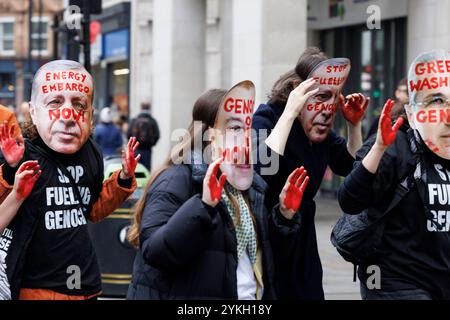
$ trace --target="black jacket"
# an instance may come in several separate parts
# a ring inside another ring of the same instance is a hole
[[[275,174],[265,175],[263,171],[266,167],[259,155],[257,169],[268,185],[268,190],[266,194],[266,202],[268,207],[274,206],[287,178],[297,167],[303,166],[307,169],[310,180],[304,194],[301,206],[299,211],[302,217],[301,229],[296,238],[292,254],[294,261],[288,264],[280,257],[275,257],[277,272],[281,276],[276,285],[278,298],[287,299],[315,300],[324,299],[324,294],[322,284],[322,268],[318,252],[314,220],[316,208],[314,198],[321,184],[327,165],[337,175],[345,176],[351,171],[354,159],[348,152],[345,139],[331,132],[324,142],[311,145],[299,121],[294,121],[286,145],[284,156],[279,155],[279,167]],[[284,110],[284,104],[270,102],[266,104],[260,105],[253,118],[253,129],[257,130],[257,135],[258,148],[265,153],[271,154],[271,150],[266,146],[264,141],[278,121]],[[274,241],[274,253],[279,252],[280,244]],[[267,136],[262,131],[263,129],[267,130]],[[272,160],[272,165],[277,160]]]
[[[427,228],[434,227],[433,222],[444,219],[445,215],[438,218],[430,214],[429,210],[440,206],[439,213],[446,213],[447,219],[450,215],[448,204],[438,204],[430,205],[427,191],[430,186],[446,186],[449,179],[444,177],[443,183],[439,183],[439,178],[433,178],[435,164],[440,164],[448,170],[450,165],[448,160],[440,159],[425,147],[419,138],[414,138],[413,130],[403,126],[398,132],[394,142],[385,152],[375,174],[370,173],[362,164],[362,160],[370,150],[376,137],[372,136],[358,152],[353,171],[346,178],[339,190],[338,196],[340,205],[343,211],[350,214],[357,214],[369,207],[374,208],[379,212],[383,212],[390,203],[395,189],[404,178],[414,176],[408,192],[393,210],[389,212],[387,216],[381,245],[377,249],[379,253],[359,269],[360,282],[365,283],[369,275],[366,266],[373,265],[380,267],[381,277],[381,290],[392,291],[415,289],[421,289],[430,293],[433,298],[442,299],[450,299],[450,233],[431,231]],[[415,168],[418,162],[420,171]]]
[[[31,159],[38,160],[42,171],[42,175],[36,183],[30,196],[24,201],[17,214],[7,228],[10,233],[3,235],[0,239],[10,241],[7,251],[2,254],[6,254],[6,270],[12,299],[18,299],[23,277],[23,270],[27,259],[30,254],[30,248],[37,244],[33,242],[35,233],[38,226],[39,221],[44,219],[44,214],[48,209],[45,205],[45,190],[50,186],[58,186],[60,183],[58,173],[58,165],[42,153],[43,148],[38,149],[36,140],[32,143],[27,139],[25,142],[25,154],[22,161],[26,161]],[[89,139],[76,154],[71,157],[80,157],[86,162],[86,166],[89,170],[86,175],[89,179],[90,185],[89,185],[91,196],[89,203],[84,205],[86,209],[85,213],[86,219],[88,219],[93,205],[98,198],[102,188],[103,174],[103,164],[101,151],[98,146],[92,139]],[[81,235],[75,240],[82,240],[82,249],[95,257],[95,250],[90,242],[86,224],[79,227]],[[91,294],[101,291],[100,272],[95,258],[94,265],[95,272],[94,276],[95,280],[91,285],[95,288]],[[57,210],[58,206],[51,206],[50,209]],[[51,257],[45,257],[49,262]],[[73,256],[78,257],[75,252]]]
[[[149,190],[141,223],[140,247],[134,263],[132,282],[126,299],[237,299],[237,246],[233,223],[223,200],[214,208],[203,203],[201,199],[202,185],[207,166],[203,165],[174,165],[165,170],[155,181]],[[275,208],[270,216],[264,205],[264,194],[266,186],[263,180],[255,174],[252,187],[248,191],[252,209],[257,225],[258,244],[262,250],[263,277],[264,287],[263,299],[274,299],[274,269],[270,238],[284,238],[287,253],[289,253],[292,235],[298,232],[299,218],[298,214],[293,220],[286,220]]]

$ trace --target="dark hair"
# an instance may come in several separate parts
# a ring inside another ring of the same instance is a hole
[[[169,156],[163,164],[162,166],[152,173],[145,189],[135,208],[132,224],[128,233],[128,240],[133,246],[138,247],[139,243],[140,226],[146,202],[147,195],[152,184],[159,175],[165,170],[175,164],[172,160],[175,155],[183,158],[191,155],[183,155],[187,143],[191,146],[190,150],[193,150],[195,141],[198,134],[204,134],[207,129],[214,127],[216,116],[218,112],[221,102],[227,91],[218,89],[211,89],[202,94],[196,101],[194,104],[192,114],[192,121],[188,128],[187,136],[174,146],[171,151]],[[202,128],[201,132],[194,132],[194,122],[202,122]],[[204,141],[202,139],[202,151],[210,142],[208,141]]]
[[[302,81],[306,80],[311,71],[321,62],[327,60],[328,58],[325,53],[320,50],[319,48],[315,47],[308,47],[302,54],[298,60],[295,69],[295,71]]]
[[[150,110],[151,106],[151,103],[147,102],[143,102],[142,104],[141,102],[141,110]]]
[[[407,78],[404,78],[400,80],[397,85],[397,88],[401,86],[407,86]]]
[[[301,81],[294,69],[293,69],[280,76],[278,80],[274,84],[272,88],[271,92],[268,97],[271,101],[276,102],[287,102],[290,93]]]

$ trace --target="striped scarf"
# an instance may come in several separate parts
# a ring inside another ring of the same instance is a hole
[[[235,227],[237,242],[237,248],[238,258],[239,260],[246,250],[249,256],[251,263],[255,264],[256,260],[257,246],[256,233],[250,211],[242,193],[242,192],[232,187],[231,185],[227,184],[227,189],[234,197],[237,200],[240,211],[240,221],[237,225],[236,217],[236,213],[231,201],[228,197],[225,191],[225,187],[222,191],[222,198],[225,202],[229,213],[234,223]]]

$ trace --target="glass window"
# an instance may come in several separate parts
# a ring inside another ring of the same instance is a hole
[[[0,21],[0,52],[4,55],[13,55],[14,53],[14,22],[11,21],[3,22]]]
[[[48,47],[48,39],[49,35],[48,28],[48,19],[44,17],[39,21],[39,17],[34,17],[32,21],[31,30],[31,37],[32,41],[31,48],[34,53],[37,53],[39,49],[41,54],[46,54]]]

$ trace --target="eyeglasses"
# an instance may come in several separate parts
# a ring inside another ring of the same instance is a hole
[[[429,101],[420,102],[416,102],[409,105],[413,106],[417,106],[425,108],[433,108],[440,109],[450,107],[450,99],[444,99],[440,97],[436,97],[434,98],[433,98]]]

